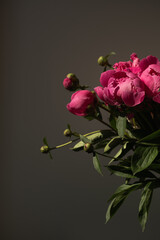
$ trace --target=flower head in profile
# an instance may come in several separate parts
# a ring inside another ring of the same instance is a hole
[[[76,92],[71,96],[71,101],[68,105],[67,103],[67,109],[72,113],[79,116],[85,116],[89,114],[92,110],[94,111],[97,100],[95,94],[92,92],[88,90],[80,90]]]

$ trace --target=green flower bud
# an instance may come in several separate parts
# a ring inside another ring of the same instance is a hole
[[[64,136],[68,137],[72,136],[72,133],[70,129],[66,129],[64,132]]]
[[[41,147],[40,150],[42,153],[48,153],[49,151],[49,147],[46,145],[45,145]]]
[[[107,65],[107,58],[103,56],[101,56],[97,59],[99,60],[97,61],[100,66],[104,66]]]
[[[93,147],[91,143],[86,143],[84,146],[84,151],[89,152],[87,153],[91,153],[93,151]]]
[[[71,80],[76,81],[74,80],[78,80],[78,79],[74,73],[69,73],[69,75],[68,73],[66,77],[70,79]]]

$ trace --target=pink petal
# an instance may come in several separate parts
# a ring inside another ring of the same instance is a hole
[[[103,87],[107,87],[109,78],[113,76],[115,72],[114,70],[109,70],[107,71],[106,71],[102,73],[100,78],[100,82]]]

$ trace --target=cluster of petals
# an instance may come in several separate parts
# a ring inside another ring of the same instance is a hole
[[[160,103],[160,62],[156,57],[152,56],[148,56],[140,60],[134,52],[131,56],[129,61],[114,63],[113,70],[109,70],[102,73],[100,79],[101,86],[95,87],[94,90],[100,99],[106,104],[119,106],[123,104],[129,107],[133,107],[143,102],[146,96],[156,102]],[[71,102],[67,105],[67,109],[72,113],[79,116],[84,116],[88,115],[89,109],[94,109],[96,104],[97,100],[94,93],[88,90],[80,90],[71,95]],[[65,78],[63,84],[66,89],[71,89],[73,82],[69,78]]]
[[[160,103],[160,62],[156,57],[152,56],[148,56],[144,59],[140,60],[134,52],[131,56],[131,60],[126,62],[119,62],[113,65],[114,70],[109,70],[102,73],[100,78],[100,82],[103,87],[99,86],[94,89],[97,94],[99,98],[107,104],[114,105],[118,105],[125,104],[126,106],[133,107],[143,102],[145,96],[151,98],[155,101]]]

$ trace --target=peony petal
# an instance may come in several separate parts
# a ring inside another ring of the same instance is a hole
[[[99,87],[95,87],[94,90],[98,96],[103,102],[104,100],[104,99],[103,95],[104,91],[102,87],[98,86]]]
[[[133,84],[133,81],[128,82],[130,81],[129,80],[124,83],[120,85],[121,96],[124,103],[128,106],[132,107],[137,105],[141,103],[144,99],[145,95],[145,91],[141,90],[138,86],[138,88],[135,87],[137,86]],[[135,90],[133,89],[134,87],[135,89]]]
[[[153,101],[160,103],[160,93],[158,94],[157,95],[153,97]]]
[[[110,78],[114,75],[115,71],[116,70],[110,70],[106,71],[102,73],[100,78],[100,82],[103,87],[107,87],[109,78]]]

